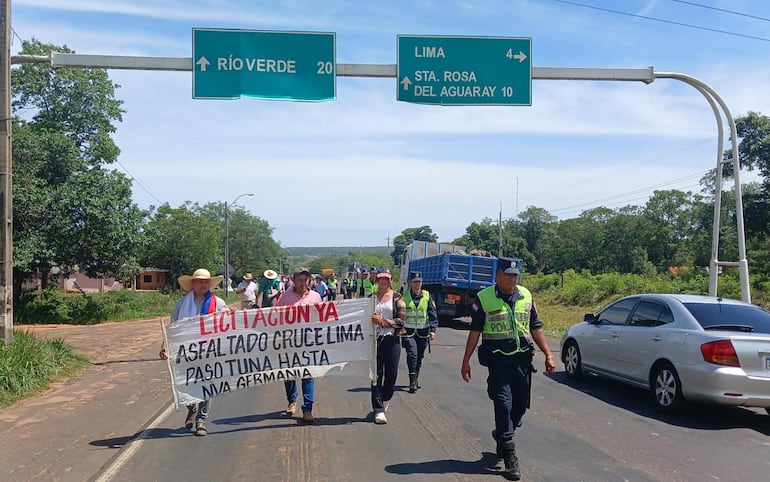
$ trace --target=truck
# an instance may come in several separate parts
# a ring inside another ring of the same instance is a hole
[[[400,264],[400,284],[402,291],[409,289],[408,274],[414,271],[420,272],[423,279],[423,289],[429,291],[435,300],[440,324],[446,324],[457,318],[468,317],[477,292],[495,283],[495,276],[497,265],[497,257],[467,254],[465,247],[451,244],[420,241],[415,241],[405,247]],[[517,265],[521,268],[521,260],[517,260]]]

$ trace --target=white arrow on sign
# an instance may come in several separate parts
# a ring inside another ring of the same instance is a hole
[[[201,57],[196,63],[200,66],[200,70],[201,72],[205,72],[207,68],[207,67],[210,63],[205,57]]]
[[[522,51],[521,51],[517,54],[513,55],[514,60],[515,59],[517,59],[521,62],[520,63],[527,59],[527,55]]]
[[[400,82],[403,86],[403,90],[408,90],[408,89],[412,82],[410,81],[409,77],[404,77],[404,79]]]

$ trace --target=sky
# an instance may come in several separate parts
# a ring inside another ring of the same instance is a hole
[[[559,219],[573,218],[594,207],[643,206],[655,190],[701,191],[697,180],[717,163],[718,130],[713,110],[697,89],[676,80],[658,78],[653,83],[533,79],[530,106],[438,106],[397,101],[397,78],[336,77],[336,99],[320,103],[248,98],[233,100],[193,99],[192,72],[109,70],[125,112],[114,136],[121,153],[114,167],[134,180],[133,199],[141,209],[164,204],[228,202],[268,221],[281,246],[383,246],[407,228],[428,225],[443,243],[463,235],[467,226],[484,218],[514,218],[531,206],[542,208]],[[329,0],[11,0],[12,54],[33,37],[45,43],[65,45],[79,54],[192,58],[192,30],[196,28],[335,33],[336,64],[398,64],[397,35],[531,38],[531,67],[653,68],[656,73],[673,72],[695,77],[716,91],[736,118],[750,111],[770,114],[770,3],[762,0],[424,0],[407,1]]]

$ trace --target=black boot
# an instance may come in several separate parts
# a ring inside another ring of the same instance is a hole
[[[513,439],[501,442],[503,453],[503,459],[505,467],[504,474],[508,479],[516,481],[520,480],[521,476],[518,460],[515,451],[515,445]]]
[[[417,379],[416,374],[410,372],[409,377],[410,381],[409,388],[409,393],[415,393],[418,387],[416,381],[417,383]]]
[[[496,429],[492,429],[492,436],[496,444],[496,454],[499,459],[503,459],[504,457],[504,450],[500,442],[497,437]]]
[[[419,372],[415,373],[415,383],[416,389],[421,389],[421,386],[419,382]]]

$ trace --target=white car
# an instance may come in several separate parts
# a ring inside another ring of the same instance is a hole
[[[666,411],[677,411],[687,401],[702,402],[751,407],[763,407],[770,415],[770,312],[750,303],[717,297],[671,294],[638,294],[617,300],[595,315],[586,314],[583,322],[570,327],[561,339],[561,358],[568,376],[575,377],[591,373],[650,390],[657,408]]]

